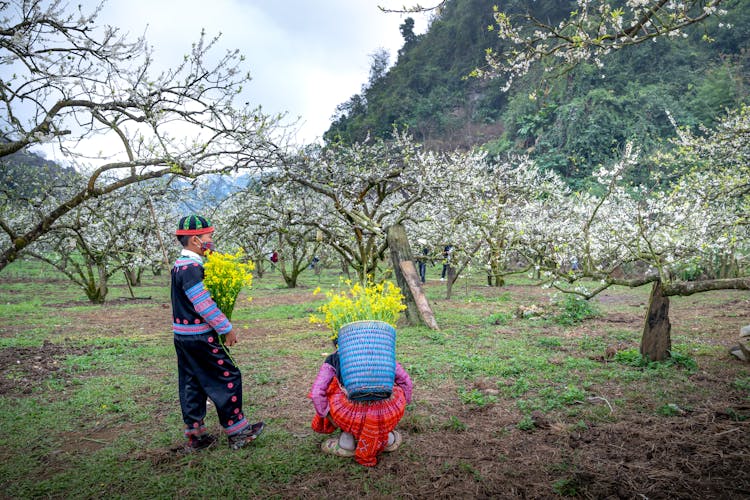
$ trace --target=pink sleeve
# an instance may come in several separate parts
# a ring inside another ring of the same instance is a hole
[[[331,381],[335,376],[335,369],[329,363],[323,363],[310,391],[310,395],[317,415],[324,417],[329,413],[329,405],[326,392]]]
[[[396,366],[395,384],[399,386],[403,389],[405,396],[407,404],[411,402],[412,396],[413,385],[411,380],[408,374],[402,366],[397,361]]]

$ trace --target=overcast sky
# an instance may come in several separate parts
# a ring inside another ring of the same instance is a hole
[[[299,145],[318,140],[329,126],[336,107],[361,91],[368,78],[372,54],[382,47],[389,52],[392,64],[404,42],[399,27],[407,16],[396,13],[387,14],[380,11],[378,5],[390,8],[400,8],[409,1],[399,0],[209,0],[108,0],[99,17],[99,24],[115,25],[135,37],[145,33],[148,43],[154,47],[156,61],[171,67],[183,58],[204,28],[209,37],[221,33],[217,54],[223,54],[226,49],[239,49],[246,57],[246,67],[253,79],[247,90],[247,100],[254,105],[261,105],[267,113],[288,113],[288,122],[301,117],[296,138]],[[426,31],[427,15],[413,15],[417,35]],[[92,7],[98,4],[98,0],[83,0],[82,5]]]

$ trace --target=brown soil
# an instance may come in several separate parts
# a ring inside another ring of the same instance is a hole
[[[34,388],[42,385],[54,373],[57,378],[65,379],[66,370],[62,362],[67,356],[89,354],[94,348],[90,346],[75,346],[68,344],[59,344],[45,341],[41,347],[24,347],[0,349],[0,395],[30,394]]]
[[[731,386],[736,379],[749,376],[750,367],[727,354],[721,359],[698,358],[699,369],[690,377],[697,390],[677,416],[661,417],[644,400],[613,407],[609,422],[585,422],[578,427],[563,414],[532,414],[536,428],[525,432],[516,426],[521,416],[513,404],[494,404],[479,408],[460,404],[449,376],[439,388],[415,387],[415,409],[398,424],[406,439],[399,452],[383,455],[378,466],[360,471],[372,483],[387,482],[396,496],[418,498],[448,497],[547,498],[559,494],[589,498],[750,498],[750,396]],[[0,349],[0,395],[22,397],[54,374],[58,380],[77,376],[60,364],[66,356],[90,353],[93,348],[60,336],[60,341],[39,347]],[[672,302],[673,335],[694,332],[704,343],[729,348],[737,342],[738,325],[750,324],[750,301],[747,294],[736,293],[719,306],[686,298]],[[68,312],[60,305],[59,314],[72,314],[84,332],[111,331],[114,324],[122,335],[138,334],[157,342],[169,342],[163,336],[169,305],[143,300],[136,309],[115,302],[85,311]],[[300,438],[312,435],[309,424],[312,413],[307,395],[313,376],[311,365],[296,358],[279,356],[279,366],[283,366],[283,389],[257,406],[267,415],[284,415],[291,434]],[[331,497],[374,496],[360,488],[361,481],[342,480],[339,473],[321,471],[278,486],[275,493],[282,497]],[[638,298],[608,294],[600,299],[603,305],[619,305],[617,312],[584,323],[580,328],[565,331],[568,336],[595,336],[610,327],[639,330],[643,317],[643,302]],[[276,327],[262,323],[249,325],[250,338],[242,339],[236,350],[240,365],[251,366],[251,345],[281,346],[283,341]],[[108,444],[118,437],[105,424],[94,433],[66,436],[66,441],[89,451]],[[253,299],[253,307],[307,302],[310,298],[310,289],[297,292],[266,293]],[[614,386],[597,388],[610,399],[594,398],[581,404],[609,406],[612,399],[638,397],[638,382],[631,387]],[[482,289],[482,293],[510,293],[521,303],[532,303],[543,293],[529,287],[506,287],[495,290]],[[177,460],[175,450],[147,450],[136,456],[159,467]],[[463,431],[450,428],[447,415],[453,415],[467,426]],[[324,340],[306,340],[310,349],[331,350]],[[601,353],[600,362],[608,362],[611,353]],[[461,306],[461,292],[456,290],[456,307]],[[498,334],[513,334],[500,324]],[[485,382],[477,379],[475,387],[482,389]],[[634,346],[614,345],[615,350]]]

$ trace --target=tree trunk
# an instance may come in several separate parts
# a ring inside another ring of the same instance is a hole
[[[163,269],[161,264],[159,263],[153,263],[151,269],[153,276],[161,276],[162,272]]]
[[[350,271],[350,267],[347,261],[342,257],[341,259],[340,257],[341,273],[347,277],[347,279],[351,279]]]
[[[125,275],[125,279],[131,298],[135,298],[131,282],[130,277],[129,279],[127,271],[124,271]]]
[[[493,280],[495,287],[501,287],[505,284],[500,263],[496,260],[493,259],[490,263],[490,271],[488,277],[488,286],[493,286]]]
[[[415,268],[412,254],[405,229],[402,225],[389,226],[387,233],[387,240],[392,262],[398,285],[401,289],[405,299],[406,307],[406,318],[410,325],[424,324],[433,329],[437,329],[437,325],[421,286],[421,283]]]
[[[254,267],[254,277],[256,277],[260,279],[263,278],[265,271],[263,264],[263,258],[261,255],[261,257],[253,259]]]
[[[661,281],[655,281],[652,286],[648,309],[646,315],[640,349],[641,355],[652,361],[662,361],[670,356],[671,344],[670,331],[671,333],[671,325],[669,319],[669,298],[664,295]]]
[[[301,272],[300,266],[301,264],[294,259],[290,265],[290,269],[287,273],[286,264],[282,259],[279,259],[277,266],[280,270],[285,283],[288,288],[296,288],[299,275]]]
[[[446,294],[446,300],[450,300],[452,296],[452,288],[454,284],[457,279],[457,274],[454,267],[450,264],[447,269]]]
[[[406,281],[416,304],[421,320],[425,325],[434,330],[439,330],[436,320],[422,289],[421,280],[416,270],[412,261],[401,261],[399,265],[402,273]]]
[[[490,272],[487,276],[487,280],[488,286],[500,287],[504,286],[505,282],[504,279],[500,273]]]
[[[142,268],[136,268],[138,269],[132,268],[134,269],[125,269],[124,272],[127,281],[130,286],[136,287],[141,286],[141,282]]]
[[[165,269],[170,269],[170,262],[167,250],[163,240],[162,235],[158,228],[159,228],[158,220],[156,216],[155,210],[150,196],[149,195],[147,203],[150,211],[151,219],[154,225],[155,230],[153,231],[156,233],[164,261],[163,262]]]
[[[108,280],[106,273],[99,272],[99,281],[97,284],[96,280],[90,280],[86,283],[86,287],[84,289],[87,296],[91,303],[96,304],[104,304],[108,290],[107,282]]]

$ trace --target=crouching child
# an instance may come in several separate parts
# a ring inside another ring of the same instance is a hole
[[[325,440],[321,446],[324,453],[353,458],[363,466],[376,466],[380,452],[394,452],[402,443],[402,434],[394,429],[403,416],[407,405],[411,402],[413,385],[408,373],[395,359],[395,330],[384,322],[358,321],[344,327],[339,338],[332,339],[337,350],[325,359],[313,384],[310,394],[315,411],[312,427],[315,432],[329,434],[340,428],[340,437]],[[391,329],[392,345],[381,337],[383,327]],[[350,326],[359,332],[350,335],[345,332]],[[373,383],[372,374],[382,379]]]

